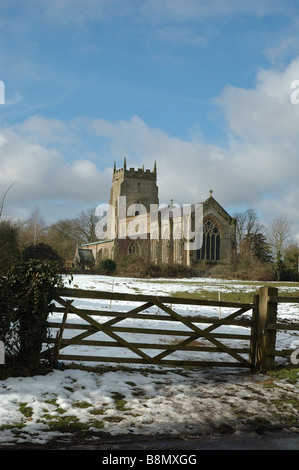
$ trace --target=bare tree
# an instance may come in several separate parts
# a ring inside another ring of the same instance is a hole
[[[236,238],[237,246],[240,253],[243,250],[241,249],[248,248],[248,243],[251,238],[254,237],[261,231],[262,227],[259,223],[259,218],[257,214],[254,209],[248,209],[244,212],[235,213],[234,216],[236,220]]]
[[[48,234],[47,238],[48,242],[60,255],[62,257],[66,259],[73,259],[77,245],[86,242],[77,226],[77,219],[64,219],[52,224],[48,228]]]
[[[288,221],[285,216],[281,216],[274,219],[272,223],[268,226],[268,242],[270,246],[272,251],[272,255],[274,260],[277,279],[280,280],[282,269],[282,260],[285,250],[287,246],[290,241],[292,233],[292,223]]]
[[[82,244],[87,243],[95,242],[97,239],[95,228],[99,218],[95,213],[95,209],[89,209],[86,211],[81,211],[76,218],[61,220],[47,227],[47,241],[57,252],[62,257],[69,260],[74,258],[76,247]]]
[[[15,183],[14,181],[8,188],[5,192],[2,198],[0,206],[0,220],[1,220],[3,213],[4,206],[6,195],[7,197],[7,194],[11,188]]]
[[[77,220],[75,224],[78,232],[82,238],[83,242],[88,243],[94,242],[97,240],[96,231],[96,227],[99,217],[95,213],[95,209],[88,209],[90,210],[80,212],[78,216],[75,220]]]
[[[31,214],[29,218],[24,224],[22,233],[23,241],[23,245],[36,245],[37,243],[44,242],[46,235],[46,228],[47,230],[46,224],[38,208],[36,208]]]

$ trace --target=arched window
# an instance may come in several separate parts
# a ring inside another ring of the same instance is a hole
[[[203,223],[203,241],[202,246],[198,251],[197,249],[197,254],[196,258],[201,260],[205,260],[218,261],[220,258],[220,231],[218,226],[215,221],[211,218],[207,217]]]
[[[140,247],[138,243],[137,242],[133,242],[129,245],[128,250],[128,254],[135,254],[139,255],[141,254],[140,251]]]

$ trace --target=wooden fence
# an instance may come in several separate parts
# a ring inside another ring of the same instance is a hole
[[[299,303],[299,299],[278,297],[277,289],[265,287],[260,289],[259,294],[254,295],[251,303],[230,302],[182,298],[175,297],[103,292],[69,288],[57,289],[55,299],[57,305],[54,311],[63,314],[61,322],[49,322],[49,326],[52,331],[57,331],[56,336],[50,339],[51,348],[44,351],[43,357],[51,357],[54,362],[60,361],[101,362],[162,365],[173,366],[200,366],[243,367],[251,369],[267,369],[273,367],[276,355],[289,355],[293,351],[275,351],[276,330],[281,329],[299,330],[299,324],[286,326],[277,323],[277,302],[295,301]],[[70,354],[65,349],[73,346],[88,347],[89,354]],[[211,308],[220,309],[222,313],[212,317],[204,311]],[[199,307],[203,310],[202,315],[191,311]],[[89,309],[91,300],[98,308]],[[88,308],[84,308],[85,299],[89,299]],[[81,307],[73,305],[75,298]],[[233,332],[236,327],[241,328],[241,332]],[[95,353],[91,355],[90,348],[95,348]],[[98,353],[103,350],[108,352],[103,354]],[[70,335],[71,330],[76,334]],[[211,359],[216,355],[217,360]],[[223,317],[223,308],[226,313]]]

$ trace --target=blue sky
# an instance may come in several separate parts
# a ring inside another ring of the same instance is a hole
[[[294,223],[294,234],[299,234],[298,183],[299,106],[290,103],[291,81],[299,79],[299,6],[297,0],[242,0],[80,0],[0,0],[0,79],[5,83],[5,104],[0,106],[0,197],[11,183],[16,182],[7,195],[5,210],[8,216],[26,218],[37,206],[48,223],[64,218],[74,217],[80,211],[108,201],[114,160],[119,168],[125,155],[129,166],[152,168],[156,159],[161,203],[167,203],[171,199],[179,203],[199,202],[207,198],[212,187],[216,199],[230,212],[254,208],[266,224],[282,214]]]

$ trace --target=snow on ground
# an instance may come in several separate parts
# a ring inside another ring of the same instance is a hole
[[[231,292],[249,292],[253,294],[258,292],[263,283],[247,283],[243,281],[236,281],[206,278],[178,279],[173,280],[167,279],[141,279],[87,275],[76,275],[70,286],[81,289],[134,294],[138,293],[159,296],[170,296],[175,293],[182,292],[196,293],[201,290],[224,293]],[[107,310],[107,317],[94,317],[98,321],[104,322],[109,320],[109,311],[117,308],[117,311],[126,311],[139,305],[123,301],[113,301],[90,299],[75,299],[73,305],[79,308],[87,308]],[[237,309],[201,306],[176,305],[174,309],[181,315],[203,315],[207,317],[223,318]],[[121,322],[121,326],[136,327],[142,328],[146,327],[162,329],[167,329],[171,328],[178,329],[178,324],[174,322],[149,321],[133,319],[128,319]],[[299,321],[299,304],[289,303],[291,304],[279,304],[278,313],[278,320]],[[292,344],[298,337],[298,332],[284,331],[278,331],[276,341],[277,349],[290,349]],[[106,356],[106,349],[88,348],[84,346],[73,346],[63,349],[64,354],[77,354],[90,355],[95,354]],[[222,327],[217,328],[217,333],[230,333],[246,335],[250,336],[250,329],[238,326]],[[131,335],[127,333],[122,335],[127,341],[150,342],[155,342],[151,335]],[[190,359],[190,353],[181,351],[172,354],[170,359]],[[283,295],[286,288],[290,291],[297,292],[299,298],[299,284],[294,287],[279,287],[279,292]],[[144,313],[153,313],[157,315],[166,313],[155,306],[147,309]],[[248,347],[249,340],[233,341],[233,347]],[[214,353],[209,355],[209,360],[226,360],[230,358]],[[133,357],[133,353],[124,348],[116,350],[124,357]],[[75,315],[68,315],[68,322],[86,323]],[[112,340],[102,333],[97,333],[91,338],[97,340]],[[175,341],[179,337],[168,337],[165,341],[165,336],[158,339],[162,343]],[[50,321],[61,321],[62,315],[54,314],[50,316]],[[196,359],[201,360],[207,360],[206,353],[196,353]],[[69,338],[75,333],[65,330],[64,337]],[[157,350],[151,351],[147,349],[146,353],[152,356],[158,354]],[[232,343],[228,340],[223,340],[224,344],[231,347]],[[188,330],[187,326],[180,324],[180,330]],[[205,328],[209,324],[197,324],[201,328]],[[210,346],[209,342],[203,340],[202,344]],[[66,285],[69,285],[66,278]],[[244,356],[247,360],[249,356]],[[277,361],[282,361],[278,357]],[[245,313],[245,317],[249,315]]]
[[[58,440],[67,440],[75,430],[82,433],[92,441],[101,438],[123,435],[135,437],[141,435],[203,436],[227,432],[237,436],[246,433],[255,433],[265,429],[284,429],[299,430],[299,409],[298,402],[299,380],[293,384],[285,380],[273,379],[261,374],[251,374],[248,370],[216,368],[202,369],[166,368],[150,366],[112,367],[102,364],[103,368],[91,372],[71,369],[55,370],[47,375],[24,378],[20,377],[0,381],[0,447],[27,442],[38,444],[45,444]],[[107,291],[165,295],[183,291],[195,292],[203,286],[205,290],[220,290],[249,289],[256,293],[259,287],[256,283],[246,287],[245,283],[201,278],[189,280],[143,280],[119,278],[114,279],[103,276],[75,276],[71,286],[87,289],[97,289]],[[278,312],[280,317],[299,321],[298,304],[283,304]],[[76,299],[77,305],[94,308],[100,304],[109,314],[110,302]],[[287,347],[299,334],[282,332],[278,339],[280,346]],[[219,308],[205,309],[206,315],[219,316]],[[117,309],[128,309],[126,302],[117,304]],[[58,314],[52,314],[50,320],[56,320]],[[84,354],[93,354],[85,346]],[[187,314],[183,307],[180,313]],[[79,354],[79,347],[73,349]],[[221,315],[228,314],[222,310]]]
[[[182,375],[176,370],[161,374],[151,370],[108,371],[103,374],[76,370],[56,371],[47,375],[28,378],[13,378],[0,382],[1,416],[0,446],[4,444],[29,442],[37,444],[45,444],[56,438],[60,440],[67,439],[69,433],[78,426],[87,427],[92,433],[91,441],[109,436],[126,435],[135,438],[139,435],[203,436],[227,432],[237,436],[243,433],[254,433],[264,426],[272,430],[291,427],[293,432],[298,424],[299,412],[294,400],[298,393],[298,385],[292,385],[282,381],[269,382],[267,377],[260,375],[254,376],[247,372],[237,371],[212,370],[188,371]]]

